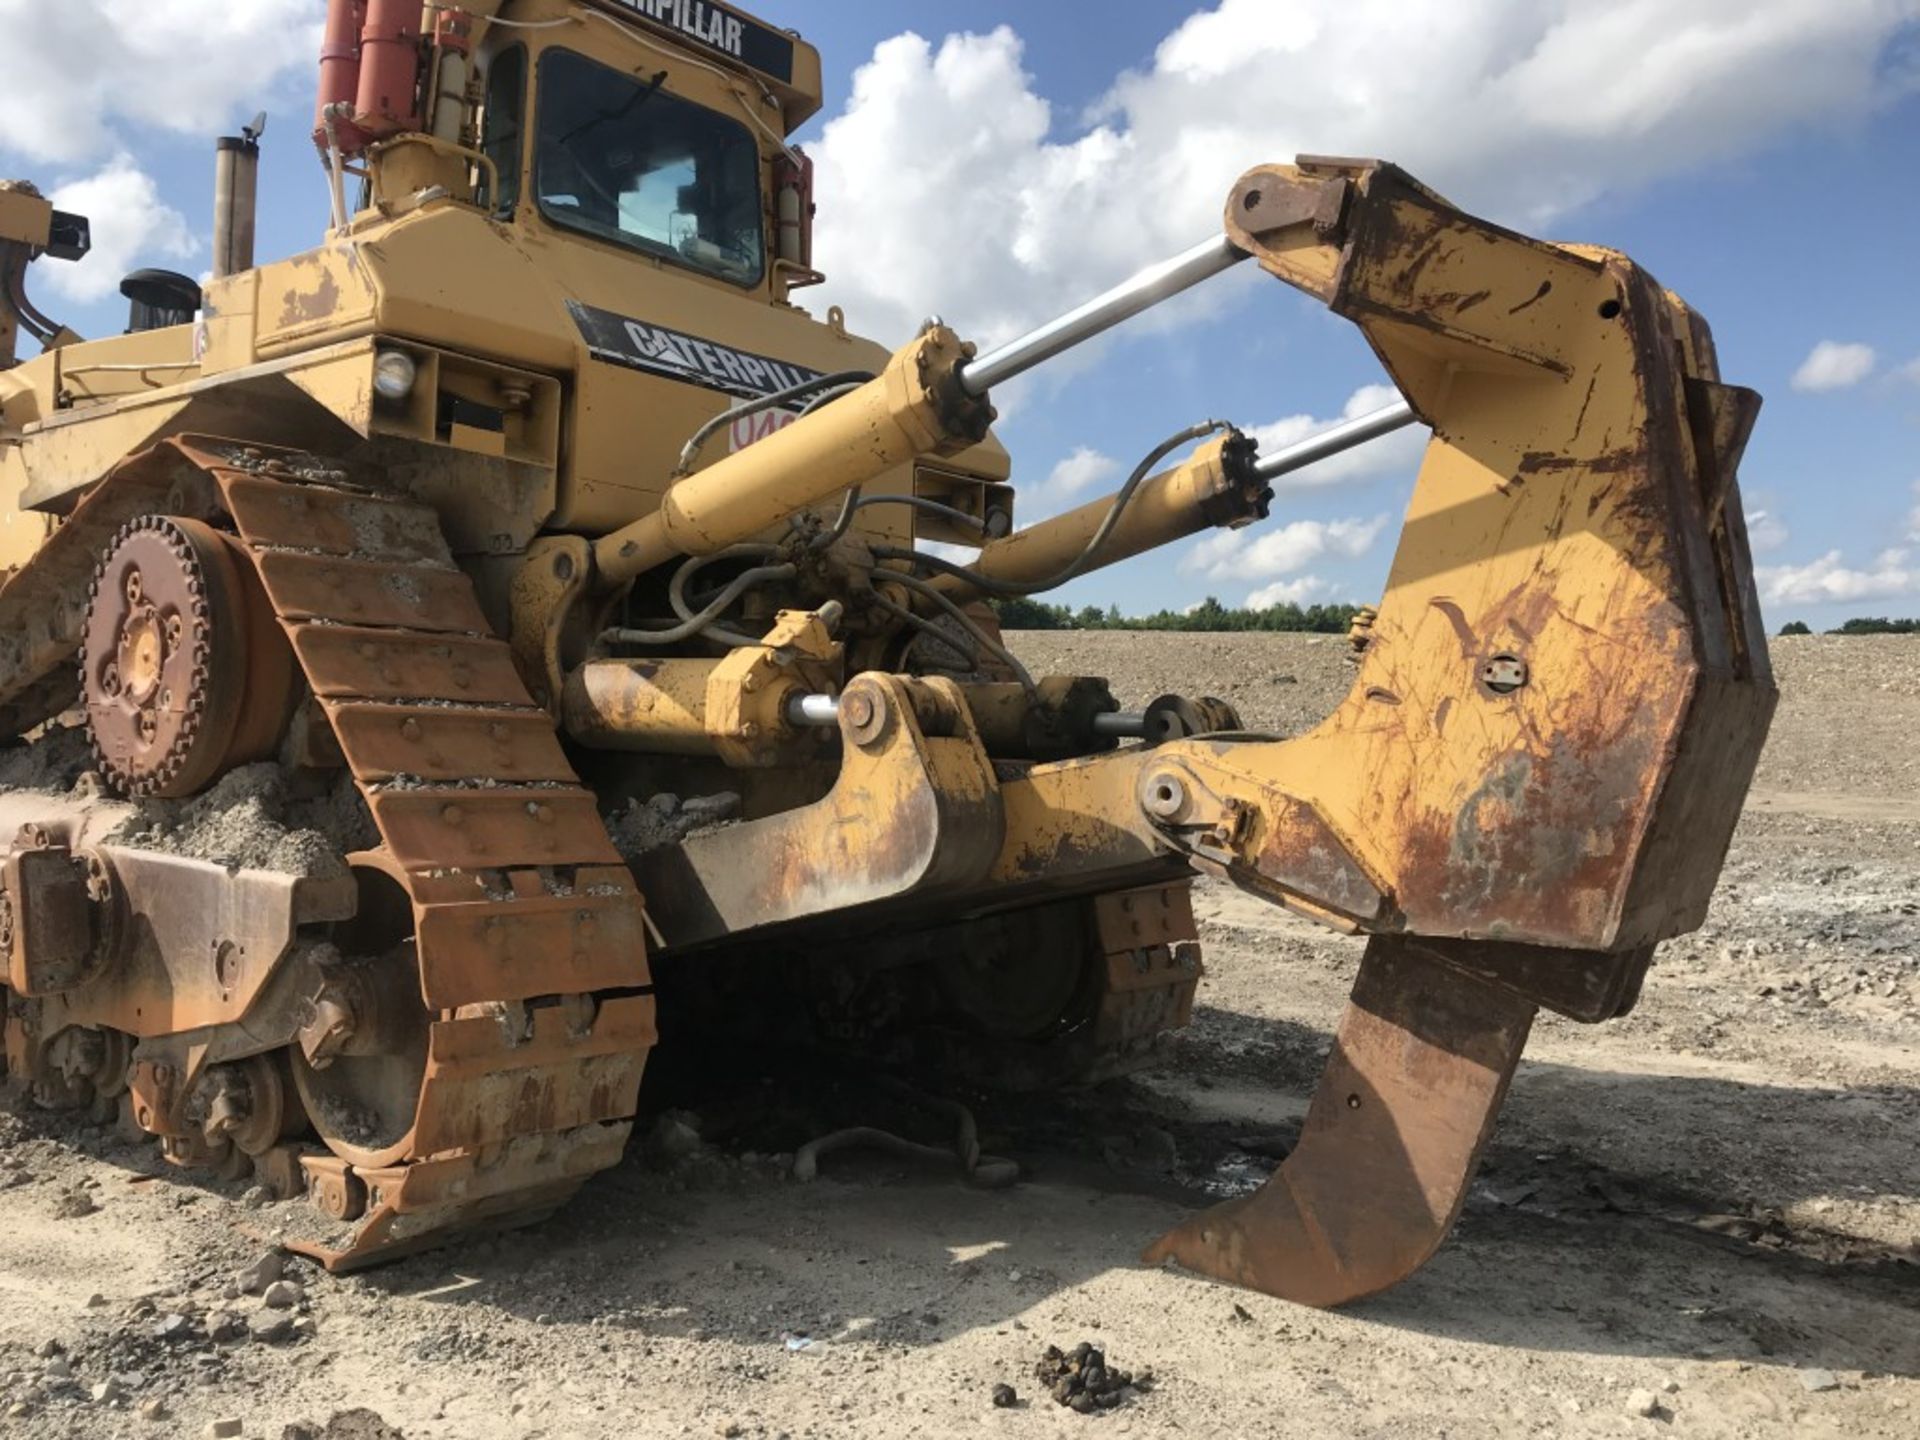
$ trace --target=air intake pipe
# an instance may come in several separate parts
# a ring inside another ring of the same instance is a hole
[[[358,84],[354,122],[372,139],[421,129],[419,97],[421,74],[422,7],[418,0],[368,0],[365,24],[361,32]]]
[[[366,20],[367,0],[328,0],[321,51],[315,115],[314,143],[324,151],[328,145],[328,119],[351,113],[357,105],[361,66],[360,43]],[[368,139],[362,130],[344,119],[334,118],[334,132],[342,153],[359,153]]]
[[[329,146],[328,121],[342,156],[359,155],[374,140],[421,129],[422,7],[419,0],[328,0],[321,53],[313,140],[324,152]]]

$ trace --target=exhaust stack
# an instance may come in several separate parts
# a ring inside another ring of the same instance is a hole
[[[238,136],[222,136],[216,143],[215,207],[214,216],[212,273],[216,280],[251,268],[254,262],[258,180],[259,138],[265,126],[264,112]]]

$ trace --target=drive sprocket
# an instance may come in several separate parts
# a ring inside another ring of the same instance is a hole
[[[251,579],[235,562],[228,539],[199,520],[153,514],[138,516],[122,527],[107,549],[90,588],[81,655],[81,688],[91,736],[102,773],[118,788],[134,796],[177,797],[196,792],[232,765],[270,753],[288,711],[292,660],[269,612],[252,600]]]

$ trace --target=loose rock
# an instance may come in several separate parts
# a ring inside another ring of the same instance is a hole
[[[53,1202],[52,1213],[55,1219],[73,1219],[82,1218],[97,1212],[100,1208],[88,1191],[78,1186],[62,1191]]]
[[[240,1292],[251,1295],[263,1294],[270,1285],[281,1280],[284,1274],[284,1257],[277,1251],[267,1251],[249,1265],[235,1274],[234,1281]]]
[[[1150,1377],[1144,1374],[1138,1380],[1129,1372],[1108,1367],[1105,1352],[1084,1341],[1065,1353],[1056,1346],[1048,1346],[1035,1370],[1035,1377],[1057,1403],[1084,1415],[1114,1408],[1123,1403],[1129,1390],[1145,1389]]]
[[[280,1440],[405,1440],[404,1435],[372,1409],[356,1408],[347,1411],[335,1412],[324,1425],[303,1421],[287,1425],[282,1431]]]
[[[661,1115],[654,1125],[648,1137],[648,1147],[657,1158],[670,1163],[698,1153],[702,1143],[697,1117],[682,1111],[670,1111]]]
[[[192,1339],[192,1322],[186,1315],[176,1312],[166,1314],[154,1325],[153,1332],[156,1338],[176,1343]]]

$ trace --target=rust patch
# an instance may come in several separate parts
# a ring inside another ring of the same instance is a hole
[[[1593,398],[1598,381],[1598,374],[1591,376],[1575,422],[1573,433],[1576,438],[1583,429],[1586,414]]]
[[[1527,451],[1522,454],[1517,469],[1517,475],[1581,472],[1596,474],[1611,474],[1635,471],[1644,465],[1646,454],[1644,447],[1630,445],[1591,456],[1571,456],[1555,451]]]
[[[1475,653],[1476,647],[1475,637],[1460,605],[1450,599],[1436,598],[1430,601],[1430,605],[1447,619],[1458,639],[1463,656]]]
[[[1396,288],[1402,293],[1410,297],[1417,292],[1422,275],[1443,248],[1444,236],[1435,232],[1429,236],[1406,266]],[[1418,315],[1410,314],[1402,318],[1417,320]]]
[[[1511,753],[1493,766],[1450,818],[1439,815],[1410,833],[1397,884],[1413,930],[1605,948],[1610,942],[1636,850],[1634,839],[1648,802],[1648,789],[1663,769],[1647,735],[1633,724],[1622,724],[1604,738],[1589,734],[1581,744],[1557,734],[1540,750]]]
[[[1553,282],[1549,279],[1542,281],[1533,296],[1508,309],[1508,315],[1517,314],[1537,303],[1551,292]]]

